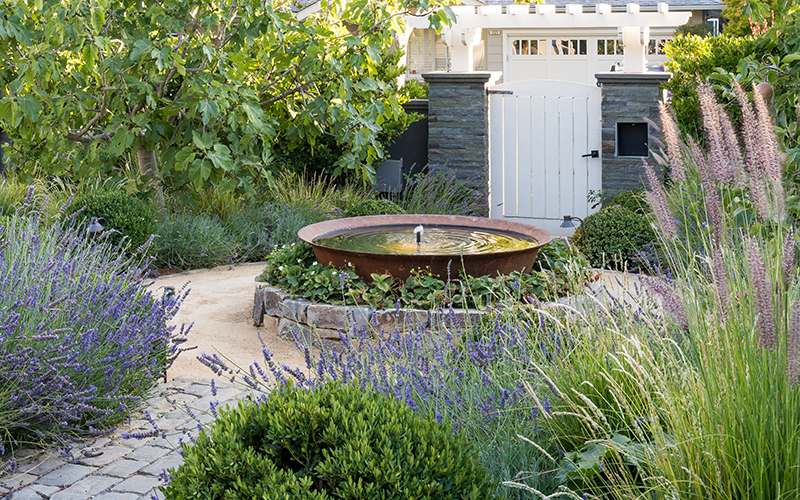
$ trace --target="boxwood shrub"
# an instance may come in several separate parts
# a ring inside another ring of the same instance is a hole
[[[109,236],[111,244],[119,244],[126,236],[130,245],[134,249],[143,244],[151,236],[153,215],[151,206],[135,197],[120,189],[104,191],[98,191],[77,197],[73,200],[68,209],[68,213],[73,213],[85,207],[82,217],[88,221],[92,217],[97,217],[105,229],[113,229],[117,231]]]
[[[203,498],[208,499],[382,499],[489,499],[494,497],[495,484],[481,465],[470,443],[431,416],[425,418],[417,417],[405,402],[389,398],[375,392],[329,382],[312,390],[297,388],[288,382],[257,402],[241,401],[237,408],[222,412],[211,430],[201,432],[194,445],[184,447],[185,463],[172,473],[174,477],[164,491],[167,499]]]
[[[347,209],[344,215],[347,217],[351,217],[377,215],[406,214],[405,210],[395,203],[386,199],[368,199],[355,203]]]
[[[645,245],[657,240],[648,218],[619,205],[612,205],[601,209],[596,213],[586,217],[573,238],[573,242],[587,257],[592,266],[620,269],[634,265],[631,257],[643,249]]]

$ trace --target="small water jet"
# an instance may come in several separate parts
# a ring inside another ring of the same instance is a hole
[[[317,261],[345,269],[350,263],[358,275],[368,281],[371,274],[389,274],[398,279],[405,280],[413,269],[426,268],[443,279],[456,278],[462,269],[469,275],[476,276],[507,274],[513,271],[532,270],[539,249],[554,238],[548,231],[530,225],[502,220],[473,217],[438,215],[384,215],[329,220],[308,226],[298,231],[298,236],[313,247]]]

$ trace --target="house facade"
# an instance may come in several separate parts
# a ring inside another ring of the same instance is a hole
[[[487,0],[451,7],[458,21],[438,34],[427,28],[427,19],[407,18],[408,29],[405,35],[406,69],[405,79],[421,79],[422,74],[437,71],[487,71],[495,75],[493,84],[527,80],[556,80],[595,85],[595,73],[624,69],[629,72],[658,70],[666,60],[665,43],[674,36],[675,29],[682,25],[706,23],[718,29],[722,5],[719,0],[674,0],[668,3],[644,0],[636,4],[625,3],[619,0],[593,5],[566,2],[562,0],[550,3],[526,5],[506,4],[507,0]],[[635,28],[643,46],[638,50],[644,58],[642,62],[627,60],[628,68],[624,68],[625,44],[623,38],[624,28]]]

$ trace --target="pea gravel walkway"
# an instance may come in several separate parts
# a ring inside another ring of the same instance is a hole
[[[249,389],[222,379],[213,379],[216,396],[212,394],[212,379],[189,376],[178,376],[171,381],[156,388],[144,405],[160,430],[167,433],[166,439],[160,436],[143,439],[122,439],[121,434],[152,431],[153,427],[141,413],[141,418],[119,427],[113,435],[73,445],[67,457],[55,451],[24,451],[17,455],[20,465],[14,473],[0,477],[0,498],[11,500],[131,500],[164,498],[156,489],[161,483],[162,471],[179,466],[183,460],[177,450],[179,439],[187,440],[198,433],[198,423],[206,424],[215,418],[210,411],[210,402],[223,409],[228,404],[235,405],[238,399],[248,396]],[[190,418],[187,406],[197,418]]]

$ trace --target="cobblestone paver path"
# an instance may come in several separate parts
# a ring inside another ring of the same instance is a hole
[[[212,402],[221,409],[228,404],[235,405],[237,400],[248,395],[250,390],[223,379],[213,379],[182,376],[157,387],[143,406],[160,430],[167,433],[167,439],[159,436],[142,439],[123,439],[121,434],[152,431],[154,427],[143,417],[121,426],[111,435],[74,445],[69,452],[24,450],[16,455],[20,465],[14,473],[0,477],[0,498],[11,500],[133,500],[163,498],[156,488],[161,484],[162,471],[178,466],[183,462],[178,450],[178,438],[188,439],[188,435],[197,436],[199,423],[205,424],[213,421],[214,416],[209,410]]]

